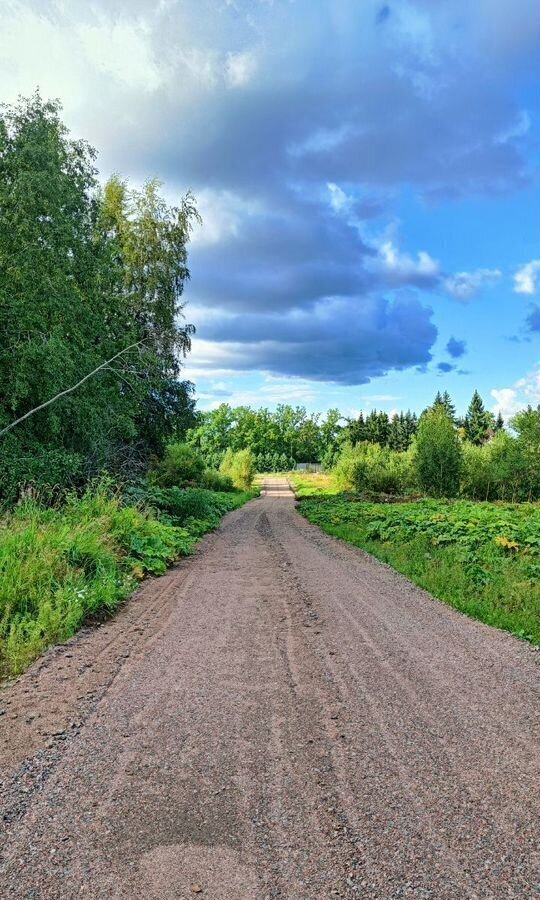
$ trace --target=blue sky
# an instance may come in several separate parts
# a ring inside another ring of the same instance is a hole
[[[223,401],[273,406],[280,402],[302,403],[313,410],[422,409],[439,389],[449,391],[462,411],[477,387],[489,407],[509,415],[526,402],[540,402],[540,153],[540,13],[536,0],[399,0],[157,0],[109,0],[54,2],[4,0],[0,12],[0,96],[8,102],[40,85],[43,95],[61,98],[68,126],[98,147],[101,175],[117,171],[136,182],[156,174],[171,200],[190,187],[197,196],[205,224],[192,241],[187,316],[198,328],[186,374],[196,382],[200,405],[206,409]]]

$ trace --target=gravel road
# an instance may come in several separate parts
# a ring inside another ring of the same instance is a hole
[[[329,900],[333,897],[460,900],[540,897],[539,843],[540,731],[539,652],[511,637],[464,618],[359,551],[321,533],[296,513],[293,497],[279,481],[267,484],[265,495],[228,516],[220,530],[203,541],[200,551],[162,578],[147,582],[114,620],[50,652],[19,681],[0,692],[0,824],[0,897],[172,900],[197,896],[211,900]]]

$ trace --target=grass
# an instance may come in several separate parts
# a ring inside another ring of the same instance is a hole
[[[50,645],[64,641],[75,633],[86,620],[107,617],[131,594],[138,582],[148,574],[162,574],[175,559],[191,552],[200,536],[218,525],[223,514],[241,505],[254,496],[253,492],[220,493],[199,489],[144,490],[128,504],[105,483],[88,490],[83,497],[73,496],[60,506],[48,508],[29,500],[0,520],[0,678],[16,676]]]
[[[397,570],[436,597],[468,615],[485,623],[511,632],[540,645],[540,506],[533,504],[503,504],[422,500],[418,502],[385,504],[362,502],[349,496],[307,498],[299,507],[303,515],[328,533],[356,545]]]
[[[324,473],[313,473],[294,471],[285,473],[267,473],[258,475],[257,479],[259,483],[265,478],[281,478],[286,477],[294,490],[297,497],[319,496],[334,495],[338,493],[331,476]]]

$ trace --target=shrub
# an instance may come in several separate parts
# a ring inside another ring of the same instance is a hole
[[[234,486],[231,477],[213,469],[206,469],[201,479],[201,486],[209,490],[223,492],[229,492],[234,490]]]
[[[458,493],[460,485],[460,477],[462,465],[462,452],[458,435],[452,421],[442,406],[436,406],[425,413],[420,422],[413,451],[416,472],[420,486],[431,497],[453,497]]]
[[[492,455],[489,445],[476,445],[466,441],[462,446],[463,455],[461,481],[461,494],[474,500],[487,500],[496,495],[497,487],[494,476]]]
[[[342,490],[367,491],[399,495],[414,489],[414,470],[411,453],[394,451],[366,442],[360,442],[353,447],[349,444],[344,446],[333,473],[336,486]]]
[[[333,472],[333,476],[337,489],[343,491],[352,490],[356,481],[361,477],[360,472],[362,466],[365,460],[365,451],[362,445],[353,446],[350,442],[344,444]]]
[[[234,452],[229,448],[226,452],[220,466],[220,472],[232,479],[234,487],[240,490],[250,491],[255,473],[255,462],[253,453],[250,449],[246,449]]]
[[[23,449],[20,444],[8,437],[3,439],[0,457],[0,502],[12,507],[29,486],[43,499],[51,501],[57,496],[81,484],[85,476],[84,461],[80,455],[58,448],[51,448],[34,443]]]
[[[235,454],[231,448],[228,448],[225,453],[220,465],[219,469],[220,473],[229,477],[232,477],[232,472]]]
[[[255,473],[255,469],[253,453],[250,449],[243,449],[234,454],[231,472],[231,476],[234,486],[240,490],[247,491],[251,489]]]
[[[160,487],[173,487],[200,483],[205,467],[202,457],[189,444],[175,443],[167,446],[163,459],[155,464],[150,474],[150,479],[152,483]]]

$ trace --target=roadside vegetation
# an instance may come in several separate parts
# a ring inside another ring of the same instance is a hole
[[[350,495],[304,500],[300,508],[303,515],[328,533],[358,546],[399,571],[435,596],[465,613],[486,623],[512,632],[540,645],[540,508],[533,504],[497,504],[462,501],[423,500],[412,503],[365,503]]]
[[[171,562],[192,550],[199,537],[219,524],[222,516],[255,495],[252,490],[253,458],[249,451],[233,454],[230,473],[207,461],[185,440],[188,429],[196,424],[192,384],[182,379],[182,359],[189,351],[194,328],[183,319],[183,289],[189,276],[187,249],[192,228],[199,219],[194,198],[188,193],[173,207],[166,202],[155,179],[135,188],[116,175],[102,185],[98,182],[94,150],[86,142],[73,140],[62,122],[60,105],[36,95],[0,109],[0,424],[0,678],[18,674],[49,645],[69,638],[84,623],[108,616],[146,574],[162,574]]]
[[[406,451],[395,451],[372,442],[345,443],[333,469],[324,475],[294,474],[289,476],[301,500],[300,512],[330,534],[354,544],[393,567],[443,601],[484,622],[540,644],[540,504],[540,410],[529,408],[513,417],[510,430],[497,429],[477,398],[474,403],[477,416],[474,430],[465,431],[439,396],[420,418],[415,437]]]
[[[71,637],[85,622],[102,620],[112,613],[146,575],[160,575],[179,557],[191,553],[200,537],[218,526],[223,516],[256,496],[257,492],[250,489],[239,491],[215,471],[220,490],[204,488],[210,473],[202,467],[199,485],[186,477],[188,470],[177,467],[175,483],[169,468],[166,487],[144,480],[121,489],[108,478],[89,485],[82,495],[73,493],[53,506],[28,497],[0,520],[0,677],[16,676],[47,647]],[[165,456],[181,456],[173,446]]]

